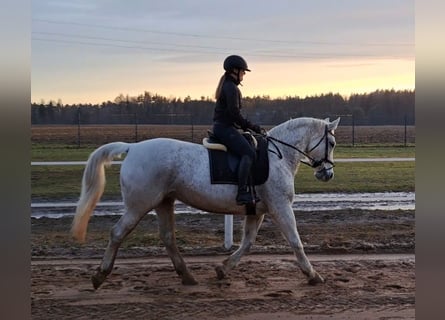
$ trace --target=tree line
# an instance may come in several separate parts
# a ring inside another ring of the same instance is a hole
[[[342,116],[341,125],[415,125],[415,90],[377,90],[371,93],[353,94],[347,98],[335,93],[324,94],[302,98],[298,97],[272,98],[265,96],[244,97],[242,102],[243,106],[242,114],[255,123],[266,125],[274,125],[293,118],[306,116],[320,118]],[[31,103],[31,124],[51,124],[135,124],[193,124],[200,125],[211,124],[215,101],[209,98],[193,99],[189,97],[183,98],[169,98],[147,91],[135,97],[121,94],[112,101],[107,101],[100,104],[82,104],[64,105],[60,100],[56,102],[52,101],[36,103]]]

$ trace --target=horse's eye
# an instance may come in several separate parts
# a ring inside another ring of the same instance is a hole
[[[331,147],[334,148],[335,147],[335,143],[331,141],[332,142],[329,142]]]

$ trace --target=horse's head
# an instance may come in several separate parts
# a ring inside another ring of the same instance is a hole
[[[328,181],[333,178],[334,174],[333,166],[334,168],[333,151],[336,144],[334,132],[338,125],[340,120],[340,117],[330,123],[329,118],[328,118],[324,120],[325,124],[324,128],[320,133],[320,135],[314,135],[308,146],[308,150],[307,153],[309,161],[309,165],[314,169],[314,174],[316,178],[322,181]]]

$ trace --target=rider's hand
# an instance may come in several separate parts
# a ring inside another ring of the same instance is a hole
[[[262,129],[261,127],[257,125],[253,125],[251,129],[253,129],[251,130],[257,133],[260,134],[262,133]]]

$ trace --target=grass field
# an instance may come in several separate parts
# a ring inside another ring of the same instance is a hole
[[[415,191],[415,162],[355,162],[353,163],[337,163],[335,169],[335,178],[327,183],[319,182],[314,178],[312,169],[302,165],[295,181],[295,189],[297,193],[316,192],[374,192],[397,191]],[[104,143],[114,141],[126,141],[131,142],[134,137],[134,126],[90,126],[82,129],[81,134],[82,145],[76,142],[77,126],[32,126],[32,156],[31,161],[85,161],[94,149]],[[355,128],[355,146],[351,144],[347,134],[351,128],[340,127],[336,132],[338,145],[334,153],[335,158],[415,157],[415,136],[410,136],[410,142],[405,145],[404,140],[405,127],[386,127],[361,127]],[[84,166],[32,166],[31,173],[32,200],[77,199],[80,193],[80,185]],[[194,127],[193,135],[190,126],[142,126],[138,132],[139,140],[157,137],[168,137],[191,141],[200,142],[206,134],[207,127]],[[119,165],[114,165],[107,169],[107,184],[103,199],[115,199],[120,197],[119,178]],[[415,135],[414,128],[409,128],[410,135]]]

